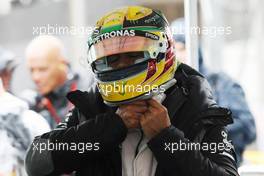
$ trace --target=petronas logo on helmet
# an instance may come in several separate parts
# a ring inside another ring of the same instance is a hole
[[[135,36],[135,30],[130,30],[126,29],[128,30],[118,30],[105,33],[94,38],[94,44],[103,40],[108,39],[114,37],[130,36]]]

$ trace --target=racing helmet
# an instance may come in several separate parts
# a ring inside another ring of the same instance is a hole
[[[88,61],[97,80],[97,85],[100,93],[105,103],[109,105],[114,106],[127,103],[135,100],[146,99],[165,91],[175,83],[174,74],[179,64],[176,60],[174,50],[173,40],[167,20],[160,11],[138,6],[128,6],[112,11],[101,18],[97,23],[88,41]]]

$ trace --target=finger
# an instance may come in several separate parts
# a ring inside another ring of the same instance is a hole
[[[134,101],[136,102],[132,102],[127,104],[120,105],[119,107],[123,108],[128,107],[133,105],[140,106],[146,106],[147,108],[148,104],[146,101]]]
[[[140,105],[142,106],[138,105],[130,105],[126,107],[126,110],[139,113],[143,113],[147,111],[149,109],[147,108],[149,107],[145,106]]]
[[[134,113],[133,116],[135,119],[140,120],[140,119],[145,117],[144,116],[142,113]]]
[[[144,114],[142,113],[133,113],[131,118],[133,118],[137,120],[140,120],[145,118]]]
[[[148,105],[155,108],[160,108],[164,106],[156,100],[152,98],[148,100]]]
[[[133,119],[129,119],[128,122],[129,123],[131,128],[135,128],[140,127],[140,121],[138,120]]]
[[[144,115],[144,119],[148,119],[152,117],[153,113],[149,110],[145,112]]]
[[[130,102],[129,105],[133,104],[138,105],[148,106],[147,105],[147,101],[145,100],[138,100],[136,101]]]
[[[144,127],[148,120],[145,116],[143,116],[139,119],[140,121],[140,123],[142,127]]]
[[[152,126],[150,125],[154,122],[152,122],[152,118],[149,116],[144,115],[144,116],[140,118],[140,121],[141,127],[145,128],[149,126]]]
[[[157,107],[149,106],[148,109],[149,113],[153,114],[154,113],[155,114],[158,110],[158,108]]]

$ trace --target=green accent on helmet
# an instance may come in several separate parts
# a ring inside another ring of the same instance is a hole
[[[101,29],[99,33],[99,35],[110,32],[119,30],[123,29],[122,25],[116,25],[114,26],[113,26]]]

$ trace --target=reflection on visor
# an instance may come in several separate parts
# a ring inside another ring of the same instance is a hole
[[[93,65],[95,70],[100,71],[106,71],[119,69],[128,67],[135,64],[141,63],[149,59],[150,58],[148,52],[141,51],[139,52],[133,52],[117,54],[104,57],[101,58],[95,61],[94,61]]]
[[[147,52],[151,55],[150,56],[156,57],[152,54],[161,52],[163,48],[162,45],[166,50],[165,40],[151,40],[153,39],[137,36],[130,37],[126,36],[124,37],[118,37],[106,39],[95,44],[90,47],[88,51],[89,57],[89,59],[88,57],[90,63],[94,62],[94,61],[104,57],[118,54],[122,53],[126,53],[144,51],[149,51]]]

